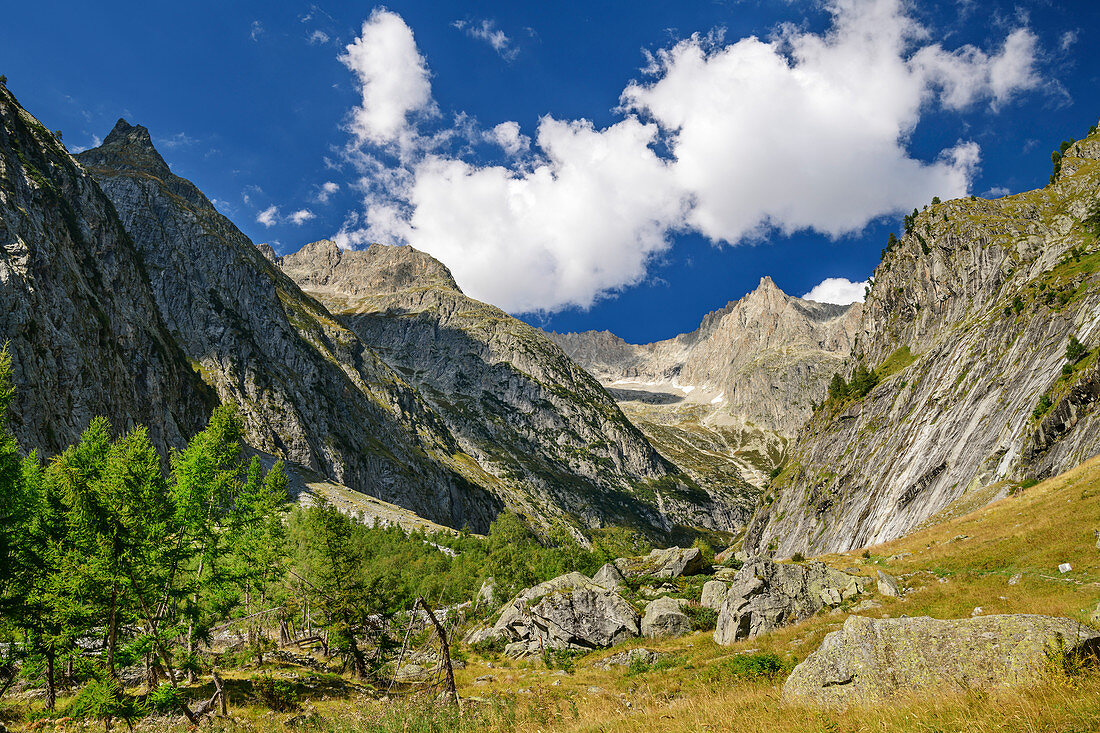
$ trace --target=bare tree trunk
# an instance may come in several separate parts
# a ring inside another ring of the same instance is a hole
[[[441,647],[441,654],[443,659],[445,676],[445,684],[444,693],[449,695],[455,705],[460,705],[455,682],[446,632],[444,628],[437,619],[432,610],[421,596],[416,600],[426,612],[429,619],[435,628],[439,638]]]
[[[47,710],[54,710],[56,703],[55,670],[55,659],[56,653],[52,646],[46,650],[46,680],[47,686],[45,706]]]

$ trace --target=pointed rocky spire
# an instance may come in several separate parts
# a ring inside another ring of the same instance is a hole
[[[120,170],[135,170],[151,174],[163,179],[171,175],[169,167],[154,146],[148,129],[140,125],[131,125],[125,118],[120,118],[100,146],[78,154],[77,158],[86,165],[112,168]]]

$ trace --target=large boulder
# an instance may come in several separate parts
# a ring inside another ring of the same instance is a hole
[[[862,592],[870,581],[866,578],[833,569],[820,562],[811,562],[803,564],[780,564],[768,559],[756,558],[746,564],[731,581],[725,599],[720,607],[714,638],[715,642],[726,645],[767,632],[779,627],[805,619],[827,606],[835,606]]]
[[[687,548],[674,547],[665,549],[656,549],[644,556],[615,559],[615,565],[623,576],[631,578],[650,577],[669,579],[701,573],[705,566],[701,551],[697,548]]]
[[[499,637],[506,642],[506,655],[521,656],[540,653],[543,648],[584,650],[608,647],[639,634],[639,615],[630,604],[617,593],[574,571],[523,591],[503,607],[494,627],[475,630],[465,639],[469,643],[476,643]]]
[[[940,620],[929,618],[872,619],[850,615],[841,630],[828,633],[820,648],[795,668],[784,685],[783,694],[786,701],[834,706],[878,701],[906,691],[924,691],[937,687],[964,689],[1033,684],[1043,677],[1050,652],[1060,647],[1068,654],[1096,651],[1100,646],[1100,633],[1072,619],[1035,615],[994,615],[954,620]]]
[[[644,637],[651,638],[681,636],[692,632],[690,620],[681,610],[682,600],[665,596],[647,603],[641,623],[641,632]]]

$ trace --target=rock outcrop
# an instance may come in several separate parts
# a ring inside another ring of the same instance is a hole
[[[297,284],[320,301],[412,384],[443,418],[465,452],[477,460],[469,475],[494,493],[506,506],[547,525],[560,520],[584,530],[609,524],[631,525],[661,535],[676,524],[730,531],[744,523],[721,492],[707,492],[660,456],[599,384],[541,332],[491,306],[463,295],[445,266],[416,249],[375,244],[363,251],[344,251],[328,240],[308,245],[275,261]]]
[[[1100,649],[1100,633],[1071,619],[1032,615],[993,615],[961,620],[939,620],[930,618],[872,619],[850,615],[841,629],[827,634],[820,648],[795,668],[782,687],[786,702],[840,706],[856,703],[875,703],[904,692],[929,692],[939,688],[974,689],[1033,684],[1043,679],[1050,655],[1088,653]]]
[[[648,555],[615,559],[614,565],[624,577],[630,578],[647,577],[669,579],[698,574],[703,571],[705,564],[701,551],[697,548],[688,548],[672,547],[663,549],[654,549]]]
[[[963,497],[971,504],[992,500],[1026,478],[1046,478],[1082,462],[1100,450],[1100,389],[1095,357],[1100,338],[1100,136],[1095,133],[1067,149],[1059,177],[1048,187],[991,201],[973,197],[937,203],[918,213],[911,227],[883,257],[862,312],[857,345],[844,371],[849,374],[859,360],[869,369],[879,368],[887,376],[863,397],[819,410],[798,435],[796,448],[756,514],[746,536],[746,549],[778,556],[843,551],[900,537]],[[1067,365],[1066,348],[1072,335],[1092,351],[1081,361]]]
[[[163,455],[201,429],[216,402],[173,339],[158,311],[147,269],[105,194],[47,128],[21,107],[0,82],[0,345],[7,344],[13,363],[14,399],[9,424],[24,450],[37,449],[43,458],[74,443],[94,416],[106,416],[118,432],[146,425],[151,440]]]
[[[506,641],[505,654],[516,657],[538,654],[545,648],[589,650],[607,647],[640,634],[639,616],[630,603],[614,591],[595,583],[581,573],[573,572],[540,584],[522,592],[503,607],[498,620],[491,628],[478,629],[467,636],[466,642],[474,644],[497,638]]]
[[[354,489],[394,503],[442,524],[484,531],[502,504],[465,474],[469,462],[443,422],[410,385],[381,360],[374,351],[274,266],[192,183],[175,175],[153,146],[147,129],[120,120],[101,145],[77,156],[109,198],[138,251],[154,295],[147,317],[160,318],[191,364],[222,400],[237,403],[244,421],[246,442],[259,450],[305,466]]]
[[[720,608],[714,637],[716,643],[727,645],[742,639],[754,637],[780,627],[808,618],[824,607],[837,605],[863,592],[870,580],[861,576],[852,575],[830,568],[820,561],[801,564],[779,564],[768,559],[758,558],[747,562],[730,583],[724,600]]]

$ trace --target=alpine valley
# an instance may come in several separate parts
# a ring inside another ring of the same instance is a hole
[[[883,730],[904,730],[910,718],[997,721],[997,706],[1059,726],[1099,720],[1097,655],[1100,509],[1100,132],[1064,146],[1048,187],[1000,198],[938,200],[906,217],[902,236],[891,236],[861,303],[833,305],[790,296],[765,276],[755,290],[702,317],[697,330],[652,344],[630,344],[609,332],[547,333],[463,292],[446,264],[412,247],[378,243],[352,250],[321,239],[284,254],[246,237],[193,183],[173,173],[145,128],[120,119],[99,145],[74,155],[0,83],[0,422],[0,657],[0,696],[18,679],[29,730],[66,728],[47,715],[127,722],[156,710],[168,728],[218,716],[224,729],[709,729],[711,705],[766,729],[788,730],[775,701],[804,706],[822,730],[840,730],[828,711],[900,698],[869,713]],[[931,712],[910,698],[927,683],[968,691]],[[461,712],[439,713],[439,690],[468,700]],[[230,714],[225,701],[294,714]],[[393,692],[429,691],[423,704],[390,701]],[[1064,692],[1079,707],[1046,708]],[[1007,680],[1038,692],[998,692]],[[855,731],[858,715],[836,718]]]

